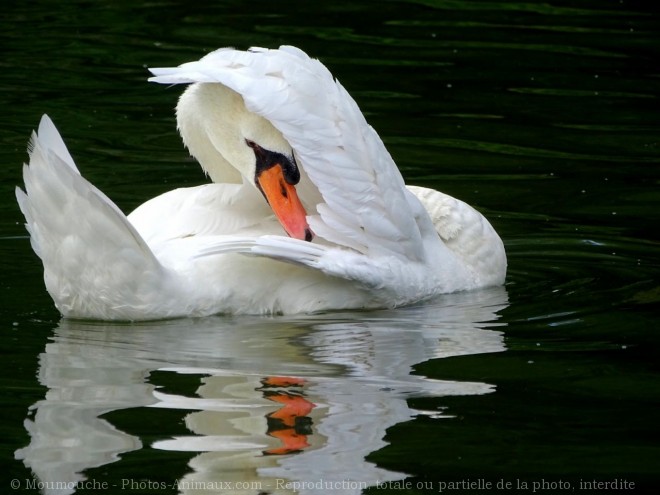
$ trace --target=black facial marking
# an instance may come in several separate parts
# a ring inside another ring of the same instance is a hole
[[[274,152],[261,147],[253,141],[246,139],[245,141],[248,146],[253,149],[256,160],[255,183],[262,172],[279,164],[282,168],[284,177],[287,183],[291,185],[296,185],[300,180],[300,173],[294,157],[288,157],[280,153]]]

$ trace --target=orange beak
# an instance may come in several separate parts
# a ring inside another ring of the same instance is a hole
[[[294,186],[286,182],[282,167],[277,164],[265,170],[260,173],[257,178],[258,185],[279,221],[289,236],[297,239],[309,241],[313,240],[313,234],[306,220],[306,212],[298,196]]]

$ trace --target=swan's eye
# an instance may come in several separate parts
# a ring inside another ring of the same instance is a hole
[[[280,153],[271,151],[263,148],[252,140],[245,139],[246,144],[253,149],[256,161],[255,168],[255,182],[257,181],[261,173],[275,166],[281,167],[284,178],[287,183],[291,185],[297,184],[300,180],[300,172],[293,156],[288,157]]]

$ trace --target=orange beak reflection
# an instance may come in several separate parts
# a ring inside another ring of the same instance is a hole
[[[313,240],[313,234],[306,220],[306,212],[297,194],[295,187],[287,182],[284,176],[282,167],[277,164],[259,173],[257,180],[258,185],[279,221],[289,236],[297,239],[309,241]]]
[[[279,409],[266,416],[268,427],[267,434],[279,440],[282,445],[263,451],[264,455],[285,455],[299,452],[309,447],[308,436],[312,435],[312,419],[308,416],[317,405],[306,399],[303,389],[306,384],[305,379],[294,377],[270,376],[262,379],[264,398],[282,405]]]

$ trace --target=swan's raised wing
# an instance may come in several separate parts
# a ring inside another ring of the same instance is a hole
[[[154,280],[164,278],[164,270],[149,248],[118,207],[104,194],[80,175],[63,141],[51,120],[44,114],[37,133],[33,134],[29,148],[30,160],[23,170],[25,191],[16,188],[17,201],[25,218],[33,249],[43,262],[46,285],[60,311],[65,315],[106,318],[110,315],[105,308],[113,307],[116,314],[121,314],[121,307],[128,301],[137,305],[129,297],[145,293],[140,284],[147,286]],[[136,314],[126,313],[126,319],[135,318],[139,313],[139,307]],[[87,307],[80,301],[87,300]],[[74,309],[83,307],[79,313]]]
[[[324,203],[317,205],[318,216],[310,217],[310,225],[317,235],[335,243],[375,257],[388,255],[410,260],[421,260],[423,256],[421,236],[410,202],[414,200],[406,193],[403,179],[379,136],[366,122],[356,103],[323,65],[296,48],[284,46],[277,50],[254,48],[246,52],[220,48],[196,62],[187,63],[175,68],[150,69],[154,76],[151,81],[168,84],[202,82],[222,84],[241,94],[248,109],[270,121],[283,135],[295,151],[297,160],[321,193]]]

